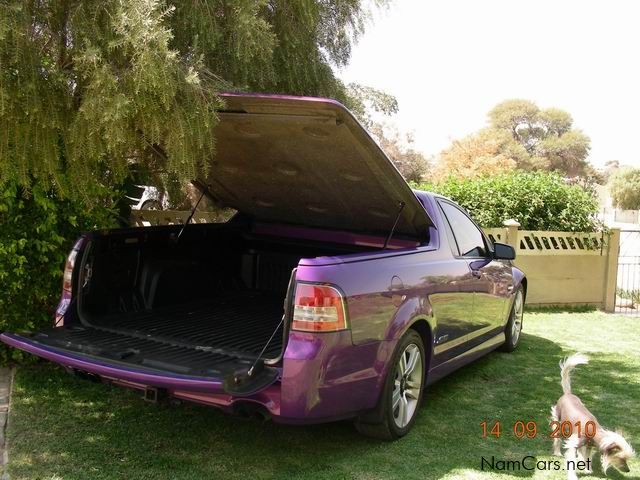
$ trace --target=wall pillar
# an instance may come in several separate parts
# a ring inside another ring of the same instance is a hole
[[[513,219],[508,219],[503,222],[503,226],[505,227],[506,238],[504,243],[505,243],[513,247],[517,254],[517,252],[519,247],[518,242],[518,231],[520,226],[520,223]]]
[[[620,243],[620,228],[611,228],[610,235],[608,241],[605,286],[604,309],[607,312],[614,312],[615,308],[617,281],[618,260]]]

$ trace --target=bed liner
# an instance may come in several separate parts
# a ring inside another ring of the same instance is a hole
[[[93,321],[90,325],[54,328],[26,337],[38,343],[74,353],[83,354],[145,368],[187,375],[220,377],[252,364],[281,320],[283,307],[282,300],[270,295],[252,291],[190,304],[136,312],[121,313]],[[274,336],[262,358],[276,357],[282,349],[282,333],[280,329]]]

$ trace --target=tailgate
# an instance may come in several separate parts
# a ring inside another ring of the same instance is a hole
[[[159,388],[186,390],[213,393],[232,393],[240,396],[251,395],[275,383],[279,376],[278,369],[263,366],[261,361],[249,379],[246,375],[256,358],[241,357],[209,347],[181,346],[99,329],[98,328],[55,328],[34,334],[3,333],[0,338],[6,344],[59,364],[65,367],[111,379],[125,380]],[[240,388],[234,388],[232,380],[237,377],[243,379]]]

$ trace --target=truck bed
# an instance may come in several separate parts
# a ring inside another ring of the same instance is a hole
[[[75,298],[64,317],[63,326],[9,339],[42,355],[42,349],[56,350],[51,355],[72,355],[101,366],[117,363],[120,369],[130,371],[116,373],[116,378],[133,378],[141,370],[204,378],[205,387],[220,391],[223,383],[225,392],[248,393],[257,385],[268,386],[276,377],[276,367],[284,352],[284,331],[290,323],[282,322],[285,304],[292,301],[296,267],[302,258],[368,251],[371,247],[337,244],[248,232],[245,224],[193,224],[177,242],[180,225],[96,232],[90,236],[78,257],[73,276]],[[268,363],[266,368],[258,361],[257,376],[251,382],[229,385],[229,381],[238,381],[258,359]],[[87,371],[101,370],[97,366],[85,365]],[[273,334],[273,338],[261,356],[261,351]]]
[[[102,317],[99,322],[86,326],[51,329],[37,334],[32,338],[42,344],[74,352],[110,359],[137,366],[188,375],[207,376],[226,375],[239,367],[248,366],[257,358],[265,344],[280,322],[283,312],[282,299],[269,294],[253,291],[248,291],[204,301]],[[263,357],[276,357],[282,348],[282,326],[274,336]]]
[[[283,308],[283,300],[272,295],[255,291],[243,291],[225,296],[182,305],[177,305],[145,311],[127,313],[104,317],[94,326],[133,336],[144,336],[153,340],[193,348],[214,346],[218,349],[241,356],[253,358],[260,353],[262,347],[282,318]],[[267,351],[277,355],[282,345],[282,336],[276,336]]]

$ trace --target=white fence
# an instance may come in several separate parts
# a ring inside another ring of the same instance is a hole
[[[624,210],[614,209],[613,221],[621,223],[631,223],[636,224],[640,223],[640,210]]]
[[[516,250],[516,259],[514,263],[526,273],[528,282],[527,304],[544,305],[576,305],[591,304],[612,312],[615,308],[616,282],[620,236],[620,229],[613,229],[608,233],[533,231],[518,230],[519,224],[511,221],[503,228],[486,229],[485,231],[492,240],[509,244]]]
[[[625,210],[609,207],[604,207],[598,216],[608,225],[614,223],[633,224],[637,225],[640,224],[640,210]]]
[[[526,231],[518,230],[514,247],[520,255],[550,255],[554,254],[567,255],[601,255],[606,247],[608,236],[603,233],[570,232],[550,231]],[[508,232],[506,228],[490,228],[483,231],[494,241],[507,243]]]

